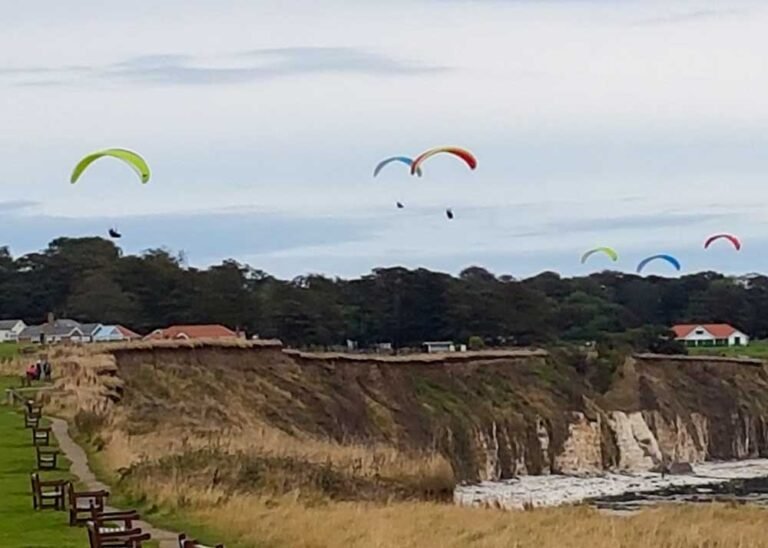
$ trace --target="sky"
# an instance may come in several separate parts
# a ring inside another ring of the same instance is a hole
[[[572,276],[606,268],[631,271],[646,254],[673,253],[686,271],[717,270],[735,274],[766,270],[768,237],[768,59],[768,6],[758,1],[550,0],[288,0],[135,0],[130,3],[40,0],[17,5],[0,19],[0,240],[16,255],[42,249],[56,236],[104,235],[113,225],[123,233],[120,244],[126,254],[161,247],[184,252],[188,263],[201,268],[229,257],[285,278],[314,272],[351,278],[385,266],[423,267],[455,273],[472,264],[521,278],[549,269]],[[421,178],[411,177],[404,166],[391,165],[374,180],[371,172],[380,159],[394,155],[414,156],[436,145],[459,145],[474,151],[480,164],[474,172],[449,155],[430,159]],[[106,159],[94,163],[75,186],[68,183],[71,170],[83,154],[112,145],[140,151],[152,167],[152,180],[144,186],[124,164]],[[703,240],[718,231],[738,234],[745,245],[738,254],[723,241],[705,252]],[[618,264],[597,255],[585,266],[578,259],[586,249],[605,245],[620,252]],[[650,272],[673,274],[660,262]],[[448,206],[456,213],[452,222],[443,215]]]

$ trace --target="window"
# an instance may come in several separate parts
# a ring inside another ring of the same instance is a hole
[[[695,330],[695,334],[698,335],[704,335],[705,333],[703,329],[699,328]]]

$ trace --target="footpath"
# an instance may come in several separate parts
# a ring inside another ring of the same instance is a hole
[[[88,464],[88,460],[85,452],[69,435],[67,422],[57,418],[51,418],[51,428],[58,441],[59,448],[63,454],[72,463],[70,471],[84,483],[88,490],[110,490],[109,486],[98,480]],[[144,531],[150,533],[153,540],[159,543],[160,548],[178,548],[178,539],[179,533],[157,528],[143,521],[136,524]],[[126,510],[108,506],[107,511]]]

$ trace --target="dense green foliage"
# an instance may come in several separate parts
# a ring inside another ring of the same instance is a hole
[[[605,272],[577,278],[563,278],[551,271],[523,280],[494,275],[479,267],[467,268],[457,277],[422,269],[384,268],[357,279],[343,280],[308,274],[286,282],[231,260],[204,270],[185,267],[179,258],[164,250],[150,250],[139,256],[123,256],[112,242],[99,238],[59,238],[41,252],[14,258],[5,248],[0,248],[0,317],[40,323],[48,312],[85,321],[123,324],[142,332],[173,323],[220,323],[265,337],[277,337],[289,344],[332,346],[355,340],[362,346],[385,341],[401,346],[415,345],[427,340],[450,339],[463,342],[478,336],[484,346],[507,344],[541,344],[556,341],[600,341],[607,338],[615,345],[617,335],[635,347],[658,346],[667,326],[680,321],[729,322],[753,336],[768,337],[768,316],[759,313],[768,307],[768,277],[756,276],[736,280],[710,271],[674,279]]]

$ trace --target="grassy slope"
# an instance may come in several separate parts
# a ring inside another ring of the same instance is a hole
[[[742,357],[747,357],[759,359],[768,359],[768,340],[758,340],[752,342],[746,347],[705,347],[689,348],[689,353],[693,355]]]
[[[110,470],[102,458],[102,454],[95,450],[89,440],[77,432],[75,428],[70,428],[70,433],[78,443],[85,449],[91,469],[99,480],[110,486],[110,503],[120,508],[128,508],[137,510],[142,518],[161,528],[174,531],[182,531],[201,542],[221,542],[222,538],[227,537],[227,546],[231,548],[264,548],[261,544],[249,543],[245,544],[235,541],[239,534],[223,530],[213,522],[209,524],[201,524],[201,520],[191,512],[154,503],[145,496],[137,496],[123,488],[116,473]],[[147,548],[153,548],[156,543],[150,542]]]
[[[6,359],[10,359],[16,356],[20,353],[21,347],[18,343],[0,343],[0,360]]]
[[[153,475],[133,489],[134,501],[151,520],[157,516],[171,525],[180,521],[211,526],[219,531],[217,541],[239,541],[238,545],[301,548],[376,546],[380,548],[471,547],[601,548],[657,546],[661,548],[768,548],[764,532],[768,511],[759,508],[706,505],[652,510],[628,518],[605,516],[587,508],[564,508],[527,512],[501,512],[416,501],[383,503],[302,499],[293,493],[283,496],[248,489],[224,491],[211,482],[204,482],[200,489],[188,488],[187,478],[166,468],[164,476]],[[124,425],[137,437],[157,432],[190,434],[197,428],[206,431],[216,425],[225,438],[227,422],[258,414],[275,421],[334,435],[336,422],[345,412],[348,426],[369,437],[395,431],[392,424],[419,436],[419,424],[408,421],[422,415],[426,424],[461,426],[466,418],[509,413],[510,419],[522,408],[552,409],[554,413],[573,402],[565,369],[548,367],[548,363],[484,365],[475,369],[455,368],[449,379],[438,369],[426,366],[413,369],[332,365],[325,369],[306,362],[299,367],[266,361],[242,368],[243,356],[224,352],[209,364],[205,352],[197,351],[185,361],[168,354],[158,357],[161,368],[130,362],[122,372],[128,386],[122,404]],[[677,376],[668,364],[658,362],[639,369],[661,370],[671,387],[683,391],[674,383],[703,382],[724,374],[716,367],[700,380],[701,367],[691,367],[691,372]],[[731,372],[738,387],[751,382],[752,368],[746,374]],[[352,420],[371,412],[369,400],[376,400],[376,412],[369,422]],[[707,381],[702,397],[722,386]],[[265,440],[254,435],[246,438],[251,445]],[[105,460],[104,469],[117,469]],[[159,447],[167,452],[167,439]]]
[[[68,527],[67,513],[49,510],[35,512],[32,508],[30,489],[30,475],[34,467],[34,452],[29,431],[23,427],[23,418],[19,413],[6,406],[0,406],[0,546],[7,548],[53,548],[82,547],[88,542],[85,530]],[[42,473],[43,479],[68,478],[68,473],[63,471]],[[0,378],[0,393],[17,381],[16,379]],[[64,459],[60,459],[60,467],[64,470],[69,469],[69,463]]]

